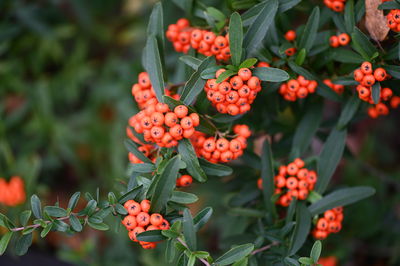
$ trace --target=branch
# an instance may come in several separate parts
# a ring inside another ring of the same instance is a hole
[[[262,252],[271,248],[271,247],[276,246],[280,244],[280,242],[273,242],[270,244],[255,250],[250,254],[253,255],[254,255],[258,253]]]
[[[189,249],[187,245],[183,240],[178,237],[177,240],[179,242],[185,247],[188,249]],[[207,260],[200,258],[199,259],[204,265],[209,266],[210,266],[210,265]]]

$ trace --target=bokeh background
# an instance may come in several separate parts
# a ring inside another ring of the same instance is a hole
[[[28,199],[35,192],[50,205],[58,200],[63,204],[74,191],[88,191],[94,194],[98,186],[102,195],[116,188],[118,181],[126,178],[127,155],[123,145],[127,120],[135,112],[130,90],[141,68],[141,57],[146,35],[146,27],[153,0],[98,1],[65,0],[15,1],[0,1],[0,177],[20,176],[26,181]],[[371,185],[377,189],[377,194],[373,197],[346,208],[343,229],[340,234],[334,234],[324,241],[323,256],[336,255],[342,265],[400,265],[400,147],[399,128],[400,112],[395,110],[389,116],[373,120],[363,117],[351,127],[345,157],[335,175],[332,186],[355,185]],[[32,249],[22,258],[13,256],[12,252],[0,258],[0,265],[167,265],[163,260],[163,245],[154,251],[143,251],[131,242],[124,231],[100,233],[86,228],[82,234],[70,236],[53,233],[45,240],[35,237]],[[205,206],[214,206],[214,218],[200,234],[201,247],[218,255],[236,240],[234,236],[246,228],[246,222],[226,212],[226,204],[235,204],[230,192],[239,190],[242,183],[227,178],[211,180],[205,185],[194,185],[192,190],[200,195],[201,201],[192,207],[195,211]],[[165,24],[174,23],[183,13],[170,1],[164,1]],[[167,63],[170,69],[184,74],[184,69],[176,67],[177,55],[168,43]],[[287,112],[274,120],[274,125],[294,126],[295,115]],[[29,203],[24,206],[9,208],[0,205],[0,211],[15,218]],[[257,113],[246,118],[245,122],[262,126],[269,125]],[[334,117],[335,103],[326,103],[325,115],[328,119]],[[257,171],[242,176],[252,187],[257,178]],[[227,198],[221,198],[216,189],[227,192]],[[185,75],[171,78],[181,81]]]

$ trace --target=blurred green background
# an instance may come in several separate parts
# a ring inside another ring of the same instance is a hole
[[[140,71],[142,50],[145,41],[147,20],[154,1],[136,0],[115,1],[75,0],[4,1],[0,2],[0,177],[19,175],[26,180],[28,197],[35,192],[50,203],[57,201],[65,202],[70,194],[78,190],[94,192],[97,187],[101,188],[102,194],[114,189],[118,180],[125,179],[127,156],[123,143],[127,119],[135,112],[130,89]],[[375,121],[361,118],[357,125],[351,127],[345,159],[335,176],[334,185],[373,185],[378,191],[374,197],[346,208],[343,228],[340,234],[334,234],[324,241],[323,256],[336,255],[343,265],[400,265],[400,169],[399,110],[395,110],[388,116]],[[143,265],[163,265],[163,244],[157,250],[141,252],[138,246],[129,241],[124,230],[117,234],[112,231],[105,234],[88,230],[78,236],[70,237],[53,234],[46,240],[36,239],[33,249],[22,258],[0,257],[0,265]],[[246,172],[240,179],[213,179],[205,185],[196,185],[191,189],[200,195],[201,201],[192,209],[197,210],[205,206],[214,206],[214,218],[201,234],[202,248],[217,253],[228,248],[235,235],[241,233],[249,225],[244,219],[226,213],[226,205],[232,204],[233,191],[254,188],[259,172],[242,167],[237,173]],[[177,55],[168,43],[167,61],[169,68],[178,72],[171,80],[182,81],[186,75],[183,67],[176,67]],[[173,22],[183,14],[171,1],[164,1],[166,25]],[[269,124],[258,114],[251,114],[244,122],[261,128]],[[1,205],[0,211],[15,218],[23,207],[10,210]],[[227,191],[228,198],[220,199],[221,193],[212,193],[217,186],[219,191]],[[327,105],[327,118],[333,118],[329,108],[338,108]],[[243,179],[250,184],[242,189]],[[264,107],[260,106],[255,110],[266,111]]]

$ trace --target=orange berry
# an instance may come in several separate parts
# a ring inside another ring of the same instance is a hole
[[[192,120],[189,116],[182,118],[180,122],[181,127],[184,129],[188,129],[193,128],[194,124]]]
[[[136,202],[131,202],[133,203],[129,204],[127,211],[128,211],[129,215],[136,215],[142,211],[141,208],[140,204]]]
[[[279,188],[284,188],[286,185],[286,181],[285,177],[281,175],[277,175],[276,177],[275,175],[274,182],[276,187]]]
[[[150,223],[154,226],[159,226],[161,225],[163,220],[163,216],[157,213],[153,213],[152,215],[151,213],[150,219]],[[155,230],[157,230],[156,228]]]
[[[328,227],[328,221],[324,218],[320,218],[317,223],[316,227],[318,228],[316,229],[322,230],[326,230]]]
[[[214,44],[220,48],[221,50],[221,48],[225,48],[228,44],[227,39],[225,37],[221,36],[217,36],[214,41]]]
[[[233,116],[238,115],[239,113],[239,107],[233,104],[229,104],[227,107],[227,113]]]
[[[318,240],[323,240],[328,236],[328,232],[319,230],[318,230],[313,234],[314,238],[316,238]],[[337,2],[336,0],[335,2]]]
[[[183,133],[183,129],[179,124],[175,125],[169,129],[169,132],[174,139],[178,139],[178,140],[182,138]]]
[[[339,222],[335,221],[331,221],[330,223],[329,221],[328,227],[328,231],[331,233],[338,233],[341,229],[341,224]]]
[[[142,200],[140,204],[141,210],[141,211],[145,212],[149,212],[150,208],[151,204],[150,206],[150,201],[145,199],[146,200]]]
[[[203,149],[208,152],[212,152],[214,151],[216,147],[215,140],[213,138],[209,138],[205,140],[203,145]]]
[[[252,71],[251,73],[250,69],[246,68],[240,68],[238,72],[238,76],[244,81],[245,81],[249,80],[252,76]]]
[[[338,36],[338,40],[339,44],[343,46],[347,45],[350,41],[350,36],[348,34],[344,33],[343,33]]]
[[[164,120],[165,124],[169,127],[172,127],[178,123],[178,118],[176,114],[172,112],[169,112],[165,114],[165,118]]]
[[[192,113],[188,116],[192,119],[193,125],[195,127],[197,127],[200,123],[200,119],[198,114],[196,113]]]
[[[186,106],[182,105],[179,105],[174,108],[174,112],[177,116],[178,118],[182,118],[187,116],[188,112],[188,108]]]
[[[157,126],[153,126],[150,131],[151,131],[151,136],[155,139],[161,139],[164,135],[165,131],[163,127]]]
[[[308,90],[306,88],[302,87],[300,87],[296,93],[297,97],[299,98],[303,98],[307,97],[308,93]]]
[[[122,224],[129,230],[133,230],[137,225],[136,219],[135,216],[129,215],[123,218],[125,219],[122,220]]]
[[[303,168],[305,164],[303,160],[299,158],[296,158],[294,161],[294,162],[298,167],[299,168]]]
[[[260,85],[260,81],[258,77],[254,76],[252,76],[247,82],[247,86],[252,90],[253,90],[257,89]]]
[[[298,194],[298,199],[301,200],[306,200],[307,198],[309,193],[307,189],[299,189]]]
[[[362,69],[356,69],[354,72],[354,79],[359,82],[361,82],[363,80],[364,74],[361,70]]]
[[[378,117],[379,115],[377,111],[374,107],[372,107],[368,108],[368,112],[367,110],[369,116],[372,118],[374,118],[374,119]]]
[[[334,221],[336,218],[335,212],[332,210],[328,210],[324,212],[324,218],[329,222]]]
[[[232,160],[233,154],[231,151],[228,150],[221,153],[221,161],[224,162],[228,162]]]
[[[140,72],[142,73],[139,73],[138,78],[138,84],[143,88],[149,88],[151,86],[150,79],[148,73],[144,72]]]
[[[339,40],[340,39],[336,36],[332,36],[329,38],[329,42],[330,46],[335,48],[339,46],[340,45]]]
[[[288,179],[287,177],[286,183],[286,187],[289,189],[296,189],[298,185],[298,181],[297,178],[293,177],[289,177]]]
[[[376,108],[377,111],[379,115],[385,115],[389,114],[389,110],[387,106],[383,103],[378,103],[375,108]]]
[[[317,180],[317,175],[315,171],[309,171],[308,174],[307,178],[307,182],[310,184],[315,184]]]
[[[288,84],[288,88],[289,90],[294,92],[298,90],[300,85],[299,86],[299,82],[297,80],[291,79],[293,80],[288,81],[287,86]]]
[[[284,36],[287,41],[291,42],[295,40],[296,38],[296,32],[294,30],[290,30],[286,32]]]
[[[392,97],[393,93],[391,89],[389,88],[382,88],[381,91],[381,98],[386,101],[390,99]]]
[[[150,222],[150,215],[146,212],[141,212],[137,214],[136,219],[138,226],[143,227],[149,224]]]
[[[372,74],[373,73],[372,64],[369,62],[363,62],[360,69],[361,69],[362,72],[366,75]]]
[[[297,174],[298,170],[298,166],[294,163],[290,163],[287,167],[287,172],[290,176],[291,175],[295,176]]]
[[[180,186],[185,187],[187,187],[191,185],[193,181],[192,177],[189,175],[182,175],[180,178]]]
[[[138,234],[143,233],[141,232],[145,232],[145,229],[142,227],[137,227],[135,228],[131,231],[128,233],[129,237],[132,241],[138,242],[137,238],[136,238]]]
[[[228,140],[224,138],[221,138],[216,141],[216,147],[219,151],[223,152],[229,149],[229,142]]]
[[[222,94],[228,94],[231,90],[231,84],[228,82],[225,81],[218,84],[218,91]]]
[[[157,226],[153,225],[149,225],[146,229],[146,231],[156,230],[160,230],[161,229]]]
[[[230,84],[232,87],[232,88],[237,90],[243,86],[243,81],[241,77],[239,76],[235,76],[230,79]]]
[[[262,182],[262,178],[259,178],[257,181],[257,186],[261,191],[263,189]]]
[[[381,68],[376,68],[374,72],[374,76],[375,80],[379,81],[383,81],[385,80],[387,75],[385,69]]]
[[[289,48],[285,50],[285,54],[288,56],[293,56],[296,52],[296,48],[292,47],[293,48]]]
[[[187,129],[184,129],[183,132],[183,137],[186,138],[191,138],[195,132],[196,131],[194,127],[191,128]]]
[[[368,75],[365,75],[361,83],[363,84],[361,85],[368,86],[372,86],[375,82],[375,80],[374,75],[370,74],[366,74]]]
[[[333,10],[337,12],[340,12],[344,10],[344,3],[340,1],[333,1],[332,7],[332,11]]]
[[[170,226],[169,222],[165,219],[163,219],[162,224],[159,226],[161,230],[167,230],[171,227]]]

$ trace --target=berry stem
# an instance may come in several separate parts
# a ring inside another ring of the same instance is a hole
[[[179,242],[185,247],[188,249],[189,249],[187,245],[182,239],[178,237],[177,240]],[[210,266],[210,265],[207,260],[200,258],[199,259],[204,265],[209,266]]]
[[[273,242],[270,244],[255,250],[250,254],[253,255],[254,255],[258,253],[262,252],[271,248],[272,247],[280,244],[280,242]]]
[[[9,230],[15,232],[21,231],[25,229],[32,228],[37,228],[42,226],[39,224],[34,224],[32,225],[31,225],[23,227],[13,228]],[[55,219],[61,221],[69,219],[69,216],[64,216],[66,217],[62,217]],[[52,221],[43,221],[47,224],[51,222]],[[75,214],[71,214],[76,216],[78,215]]]

